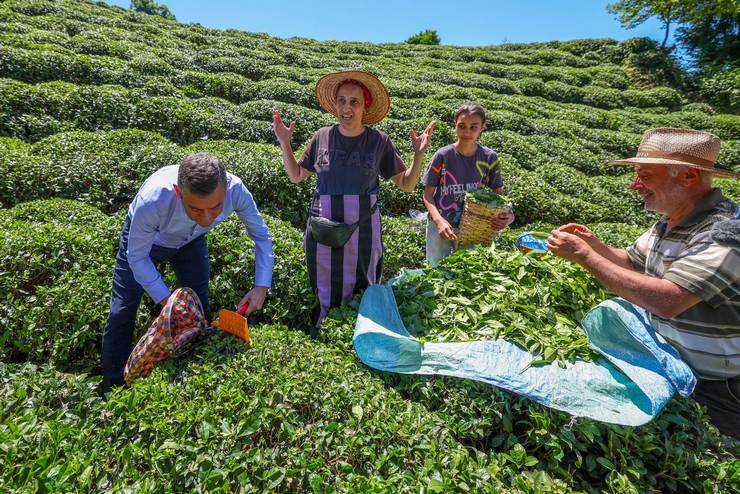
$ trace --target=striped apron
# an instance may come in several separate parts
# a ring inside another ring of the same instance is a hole
[[[354,294],[372,284],[380,283],[382,274],[383,252],[380,211],[377,207],[371,215],[371,211],[377,202],[377,195],[316,195],[311,204],[310,215],[345,223],[361,222],[344,247],[331,247],[316,242],[308,225],[304,235],[304,248],[310,283],[319,300],[320,310],[316,324],[320,325],[331,307],[337,307],[351,299]]]

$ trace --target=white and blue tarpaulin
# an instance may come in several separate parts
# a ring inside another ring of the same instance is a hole
[[[501,339],[495,340],[444,343],[422,342],[410,335],[403,324],[391,286],[387,284],[369,286],[362,297],[353,338],[353,345],[358,356],[367,366],[384,371],[409,374],[453,376],[484,382],[527,397],[544,405],[573,415],[616,424],[637,426],[648,422],[657,415],[676,392],[688,397],[693,391],[696,381],[690,367],[682,361],[678,352],[653,331],[645,311],[622,299],[606,300],[586,314],[581,323],[592,345],[602,356],[593,362],[577,361],[562,367],[556,363],[539,366],[530,364],[536,357],[513,343]]]

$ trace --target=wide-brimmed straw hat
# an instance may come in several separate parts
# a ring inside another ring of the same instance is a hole
[[[316,97],[324,110],[336,116],[335,109],[335,101],[338,88],[347,81],[355,81],[363,85],[371,97],[371,102],[365,109],[362,120],[362,124],[374,124],[380,122],[388,113],[390,109],[390,96],[385,86],[375,75],[362,71],[341,71],[325,75],[316,83]]]
[[[708,132],[689,129],[673,128],[656,128],[645,131],[638,149],[636,157],[610,161],[609,164],[626,165],[646,164],[681,165],[692,167],[712,173],[717,176],[728,177],[738,179],[740,174],[727,170],[719,169],[714,166],[718,158],[720,150],[720,138]]]

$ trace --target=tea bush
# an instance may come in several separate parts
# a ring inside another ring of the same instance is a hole
[[[564,482],[520,469],[502,455],[470,455],[465,447],[457,442],[442,415],[427,412],[423,403],[411,403],[379,381],[341,351],[317,344],[282,326],[253,327],[253,345],[250,349],[234,338],[213,333],[199,337],[190,352],[155,369],[151,376],[128,389],[117,390],[106,402],[97,397],[95,380],[85,375],[62,374],[45,367],[0,364],[0,394],[5,404],[2,414],[3,423],[13,423],[14,427],[0,427],[4,448],[0,461],[4,471],[0,486],[10,489],[87,490],[115,491],[119,489],[154,490],[165,484],[176,490],[207,490],[211,492],[286,490],[321,492],[411,492],[423,487],[434,493],[452,489],[480,490],[513,485],[512,492],[565,492]],[[33,462],[30,468],[21,458]]]

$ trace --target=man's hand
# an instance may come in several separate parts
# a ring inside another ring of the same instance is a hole
[[[441,217],[435,222],[435,224],[440,235],[444,239],[452,241],[457,240],[457,236],[456,236],[452,227],[448,221]]]
[[[583,225],[575,223],[569,223],[558,228],[557,230],[575,235],[582,239],[592,248],[596,250],[601,243],[597,236],[587,227]]]
[[[256,311],[262,309],[268,291],[268,287],[256,286],[244,296],[238,305],[237,309],[249,301],[249,306],[244,315],[247,316]]]
[[[586,259],[594,250],[586,241],[578,235],[566,232],[560,229],[552,231],[550,236],[547,240],[548,247],[553,254],[565,259],[575,262],[582,265]]]
[[[514,215],[511,210],[507,210],[498,214],[498,215],[491,218],[491,225],[493,229],[499,231],[505,228],[514,221]]]

